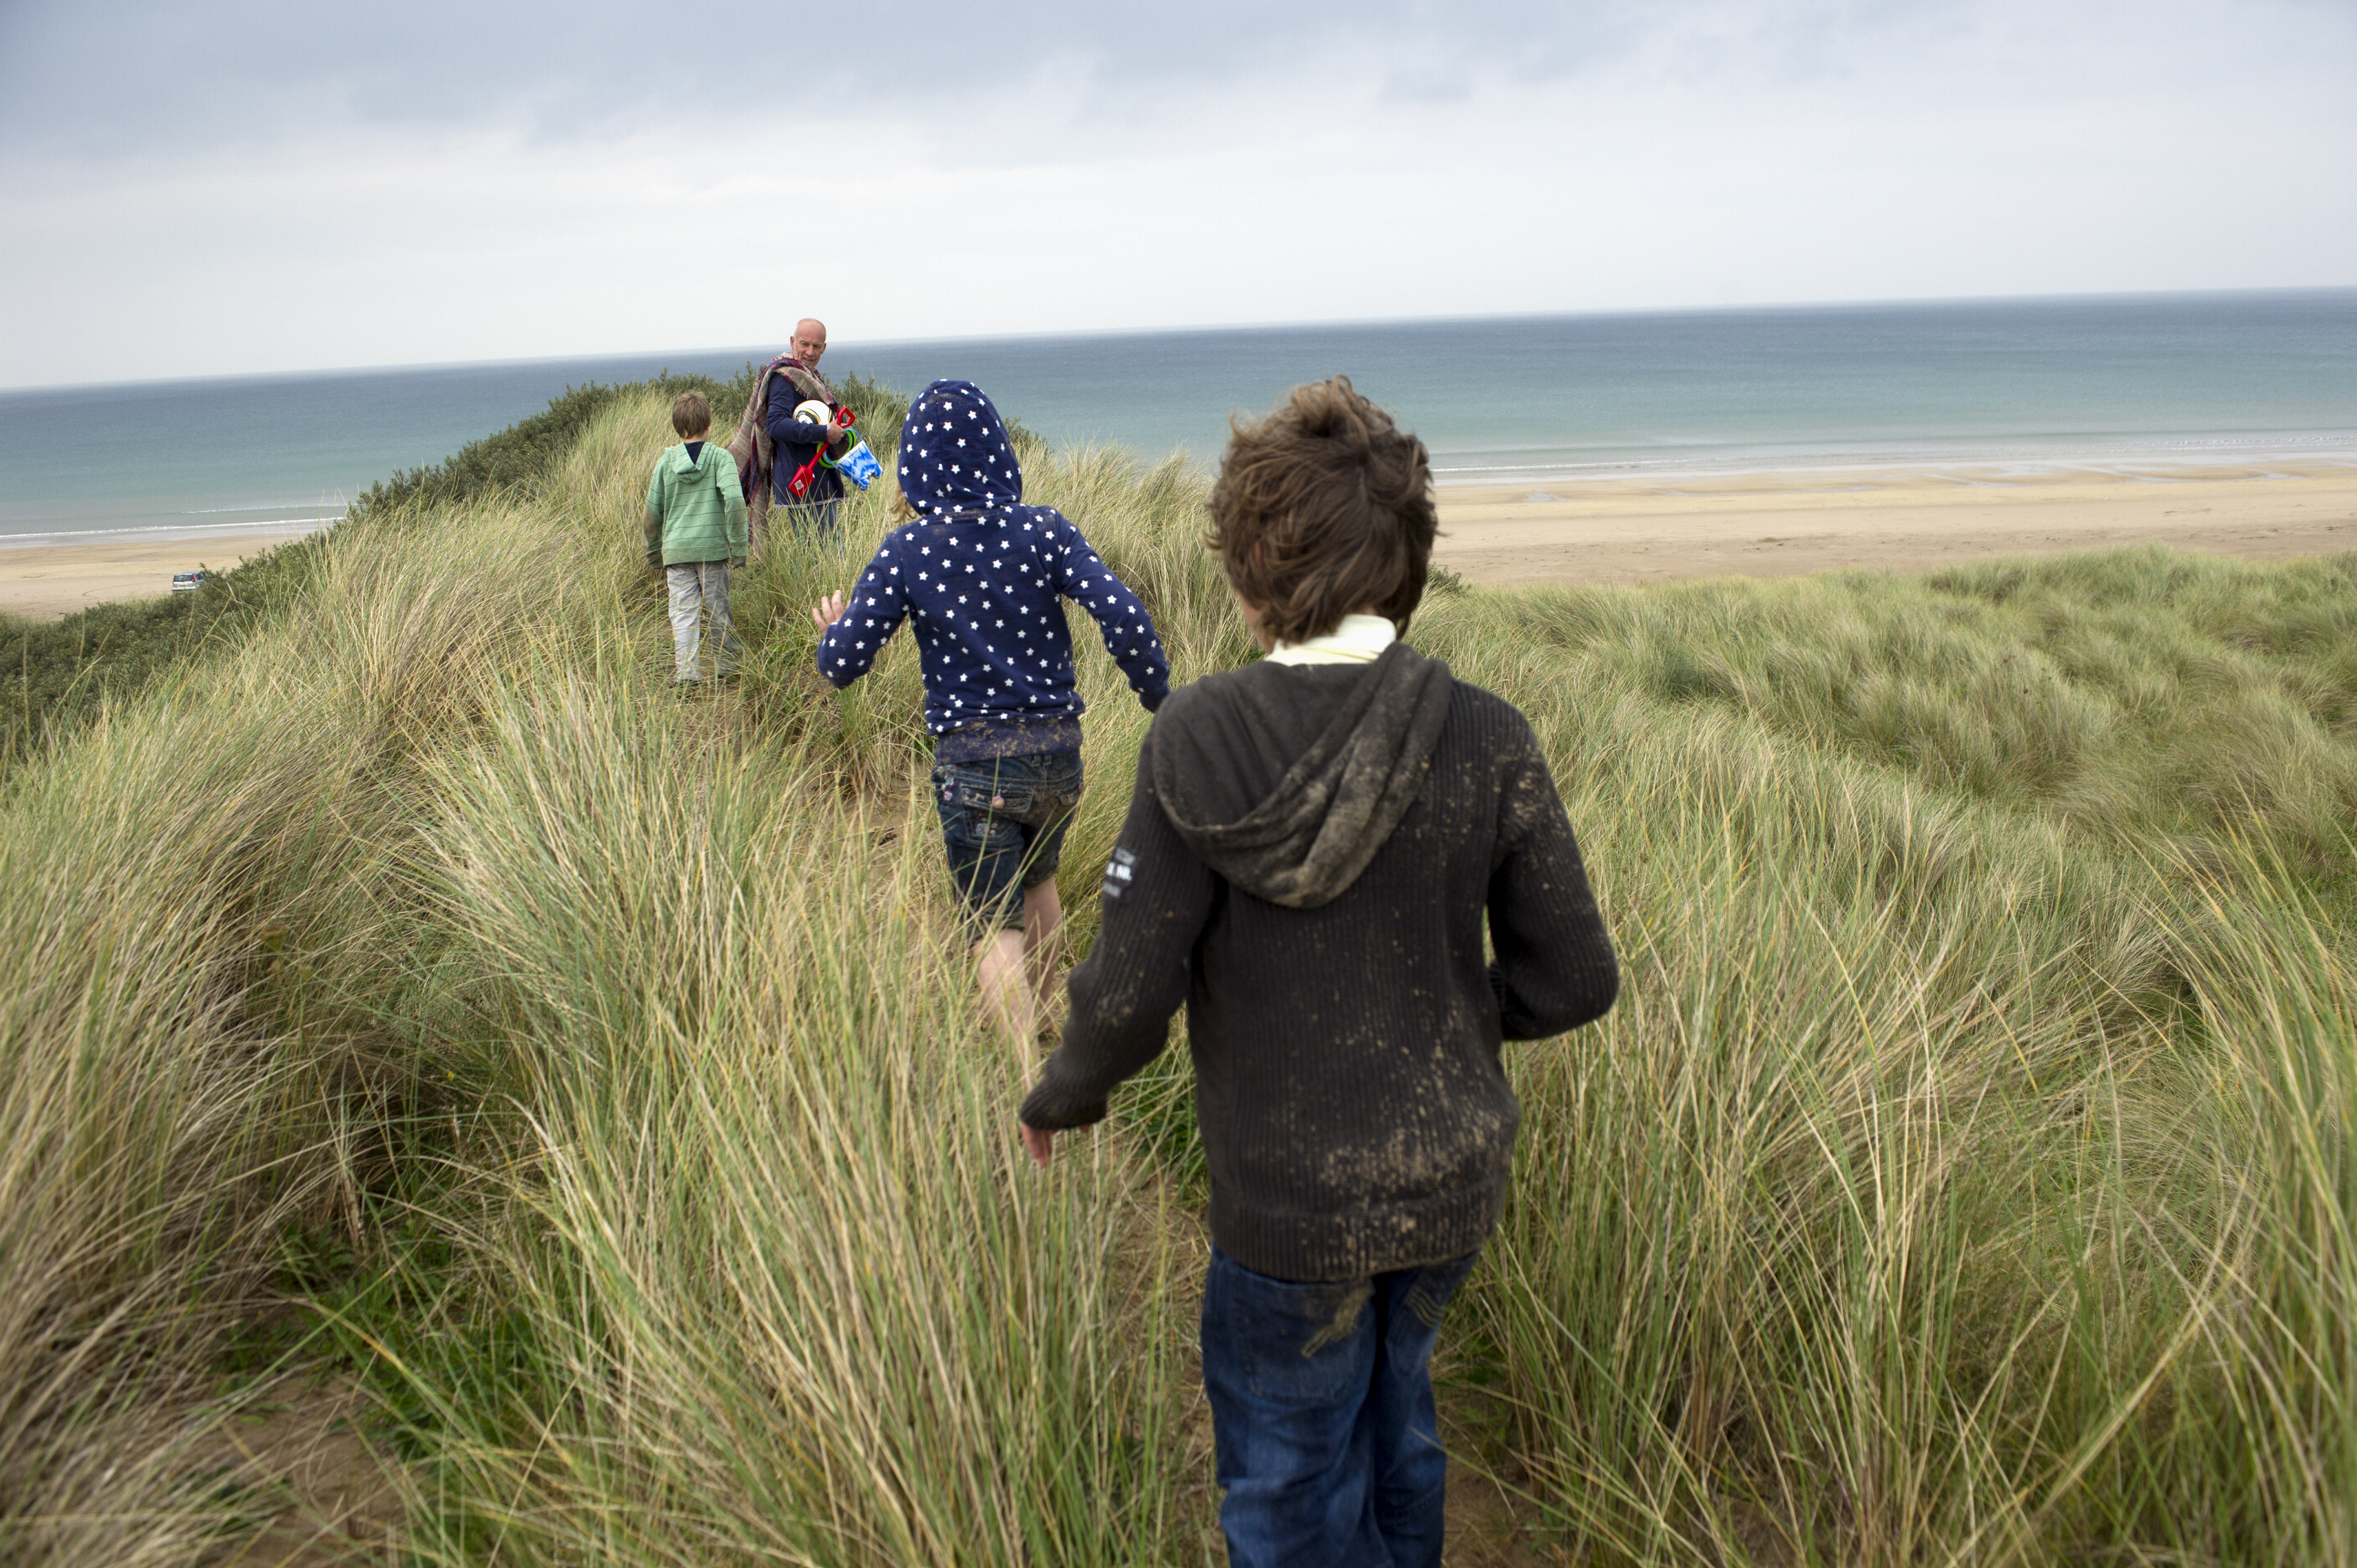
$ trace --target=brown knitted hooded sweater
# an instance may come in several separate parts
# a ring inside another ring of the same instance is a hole
[[[1292,1281],[1339,1281],[1461,1256],[1483,1243],[1500,1213],[1520,1112],[1499,1060],[1501,1039],[1551,1036],[1600,1015],[1616,997],[1618,968],[1544,756],[1519,711],[1399,643],[1369,666],[1254,664],[1172,693],[1142,748],[1131,807],[1106,876],[1103,935],[1071,978],[1071,1012],[1060,1045],[1021,1109],[1025,1123],[1049,1130],[1098,1122],[1113,1089],[1158,1055],[1182,1001],[1196,1071],[1198,1113],[1211,1174],[1213,1240],[1246,1268]]]

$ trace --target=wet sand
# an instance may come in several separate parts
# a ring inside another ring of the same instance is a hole
[[[233,536],[143,538],[81,543],[12,546],[0,540],[0,612],[28,618],[54,619],[96,604],[168,596],[174,574],[204,566],[219,572],[311,530],[288,531],[242,531]]]
[[[1994,557],[2085,551],[2148,543],[2268,562],[2357,549],[2357,469],[2330,467],[2289,476],[2202,473],[2200,478],[2130,478],[2095,472],[2044,474],[2029,478],[1964,474],[1816,473],[1444,488],[1437,492],[1442,532],[1434,560],[1476,583],[1496,585],[1631,585],[1713,575],[1787,576],[1852,567],[1912,573]]]

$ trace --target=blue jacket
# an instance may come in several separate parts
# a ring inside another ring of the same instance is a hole
[[[813,456],[821,444],[831,439],[832,430],[814,422],[796,419],[792,411],[805,399],[784,374],[771,377],[764,419],[776,453],[771,486],[774,504],[808,504],[840,498],[845,492],[844,483],[836,469],[823,466],[815,470],[812,489],[799,499],[788,493],[794,474]]]
[[[1021,505],[1020,469],[996,410],[980,390],[964,381],[934,381],[912,406],[901,434],[898,462],[901,491],[921,517],[888,535],[853,592],[846,612],[826,630],[817,651],[817,667],[836,687],[845,686],[865,673],[905,617],[914,622],[926,692],[926,725],[936,736],[974,726],[1027,726],[1077,719],[1085,707],[1074,686],[1073,652],[1060,599],[1071,597],[1088,610],[1143,705],[1151,712],[1168,693],[1168,664],[1143,603],[1106,568],[1076,526],[1053,509]],[[1071,749],[1070,742],[1033,749]]]

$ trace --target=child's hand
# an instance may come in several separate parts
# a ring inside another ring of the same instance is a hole
[[[1020,1137],[1024,1147],[1039,1167],[1044,1170],[1049,1168],[1052,1153],[1053,1131],[1034,1128],[1027,1124],[1020,1124]]]
[[[843,593],[834,593],[824,596],[812,612],[813,620],[823,633],[843,616],[846,607],[846,596]]]

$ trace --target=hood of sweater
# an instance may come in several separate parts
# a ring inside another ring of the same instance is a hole
[[[915,511],[930,517],[1012,512],[1022,499],[1022,475],[1003,422],[988,397],[970,381],[936,380],[913,403],[901,430],[897,473],[902,493]]]
[[[1263,662],[1183,687],[1159,710],[1150,736],[1154,787],[1168,820],[1205,864],[1244,891],[1286,908],[1318,908],[1346,891],[1382,847],[1422,790],[1455,682],[1446,664],[1396,641],[1370,665],[1286,666]]]
[[[688,456],[685,442],[676,444],[665,450],[665,460],[674,474],[717,476],[721,464],[734,466],[734,460],[724,444],[706,438],[698,455],[693,458]]]

